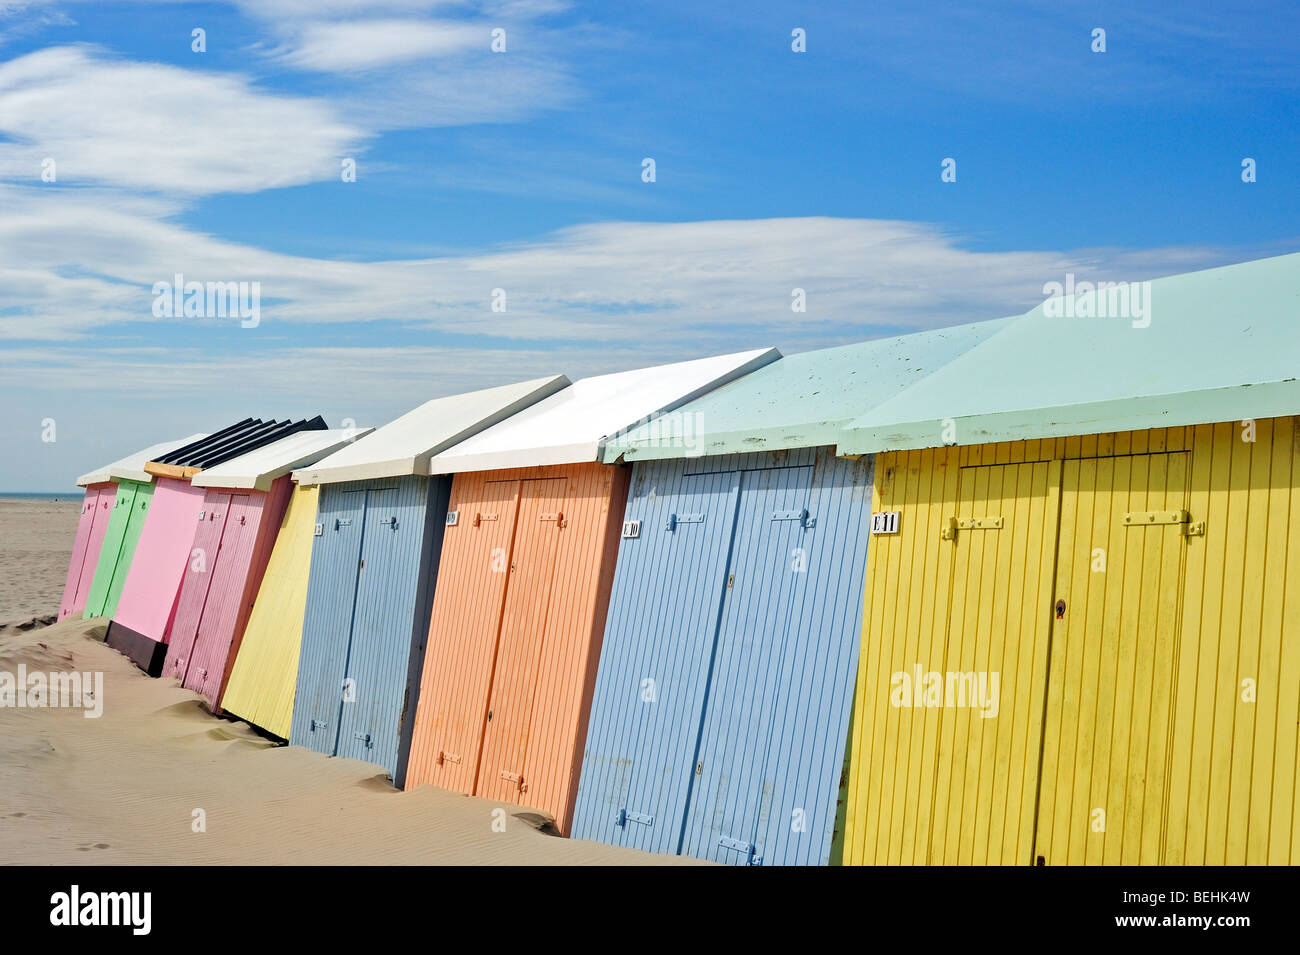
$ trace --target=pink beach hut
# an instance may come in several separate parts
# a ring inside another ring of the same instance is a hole
[[[175,615],[166,638],[167,649],[161,675],[176,677],[182,685],[201,694],[218,713],[219,704],[293,490],[290,471],[313,464],[373,429],[302,431],[194,475],[190,488],[205,493],[180,589]]]
[[[161,672],[183,577],[190,560],[196,529],[204,508],[206,490],[191,483],[197,473],[302,430],[325,430],[324,421],[319,416],[309,421],[282,422],[247,419],[146,463],[144,470],[155,478],[155,489],[126,579],[106,636],[107,644],[123,653],[154,677]]]
[[[126,479],[147,484],[154,479],[142,469],[147,461],[203,438],[203,433],[153,445],[82,476],[76,482],[86,489],[58,616],[59,620],[81,614],[84,610],[114,506],[119,481]]]

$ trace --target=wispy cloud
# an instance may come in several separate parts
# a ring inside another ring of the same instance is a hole
[[[311,70],[337,72],[371,69],[380,66],[394,66],[425,59],[463,54],[475,48],[487,49],[490,34],[488,28],[480,25],[442,21],[386,19],[378,20],[307,23],[303,28],[296,43],[282,54],[283,61],[294,67]]]
[[[259,281],[263,304],[260,334],[281,334],[296,326],[360,328],[372,322],[494,342],[632,343],[653,333],[700,352],[729,347],[739,335],[749,342],[798,340],[807,347],[890,332],[947,325],[1021,311],[1041,300],[1043,283],[1071,271],[1082,278],[1119,280],[1145,278],[1225,261],[1221,249],[1193,248],[977,252],[943,229],[919,223],[863,219],[803,218],[665,223],[610,222],[563,229],[526,242],[434,258],[370,262],[344,262],[284,254],[199,233],[157,216],[160,208],[128,202],[111,204],[69,193],[49,198],[30,188],[1,190],[0,243],[10,251],[0,289],[0,338],[50,340],[129,333],[141,323],[163,323],[174,334],[202,339],[209,327],[203,320],[153,318],[151,285],[182,272],[188,281]],[[806,312],[791,310],[795,288],[804,290]]]
[[[250,192],[338,177],[340,156],[356,154],[367,133],[342,119],[335,109],[323,101],[266,92],[245,77],[118,59],[94,48],[78,46],[43,50],[0,64],[0,132],[11,140],[0,144],[0,178],[40,183],[45,159],[53,159],[56,184],[117,186],[133,190],[196,195],[224,192]]]

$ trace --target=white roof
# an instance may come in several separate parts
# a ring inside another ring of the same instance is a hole
[[[178,448],[207,437],[207,433],[197,433],[184,438],[162,442],[141,450],[86,474],[77,479],[77,484],[84,487],[93,484],[122,480],[131,480],[144,483],[152,482],[154,477],[143,470],[145,463],[165,455]]]
[[[605,439],[654,418],[781,357],[779,351],[767,348],[581,379],[572,386],[434,457],[430,472],[435,474],[598,461]]]
[[[371,428],[357,429],[344,429],[303,431],[292,434],[240,456],[201,471],[191,479],[191,485],[199,487],[235,488],[268,491],[275,480],[298,468],[316,463],[331,453],[372,432]]]
[[[570,384],[568,377],[558,375],[432,400],[313,464],[295,471],[293,478],[304,485],[415,475],[429,475],[429,461],[431,457],[559,391]]]

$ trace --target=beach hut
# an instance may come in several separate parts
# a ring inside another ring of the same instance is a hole
[[[858,863],[1294,865],[1300,862],[1297,723],[1300,716],[1300,347],[1300,255],[1290,255],[1050,300],[941,370],[853,422],[840,441],[841,452],[876,453],[874,507],[897,531],[873,538],[869,556],[848,792],[845,859]]]
[[[92,477],[107,477],[108,481],[95,481],[100,487],[100,504],[107,498],[104,485],[110,483],[115,484],[109,516],[84,599],[83,618],[112,617],[115,612],[148,510],[154,489],[153,476],[143,469],[144,462],[132,456],[115,463]],[[78,587],[84,583],[84,573],[89,569],[93,528],[87,539],[87,558],[82,570],[83,578]],[[201,439],[205,435],[193,435],[185,443]],[[163,445],[157,453],[168,452],[174,448]]]
[[[569,385],[561,375],[432,400],[312,466],[293,472],[301,487],[320,486],[303,615],[289,741],[331,755],[357,758],[382,765],[400,783],[415,703],[446,515],[450,478],[430,476],[431,457]],[[253,652],[282,661],[293,655],[277,648],[300,641],[290,619]]]
[[[433,611],[426,623],[428,638],[407,781],[408,786],[428,782],[457,791],[539,808],[553,815],[557,830],[567,835],[630,469],[600,463],[605,438],[664,413],[775,360],[779,353],[768,349],[588,378],[433,458],[432,471],[454,474]]]
[[[139,476],[137,483],[150,483],[153,477],[143,472],[143,465],[151,458],[202,437],[194,434],[188,438],[157,444],[84,475],[76,483],[86,489],[59,613],[60,620],[75,614],[83,614],[107,533],[116,507],[118,484],[123,474]],[[113,553],[120,554],[120,534]],[[129,500],[125,510],[130,511]]]
[[[182,580],[161,676],[175,676],[181,684],[201,694],[218,713],[219,702],[292,493],[291,470],[317,461],[371,430],[303,430],[195,474],[190,484],[205,491],[188,563]]]
[[[678,415],[648,423],[606,443],[603,460],[631,462],[633,468],[578,786],[572,835],[662,853],[679,853],[734,864],[824,864],[829,863],[858,651],[871,502],[872,461],[837,458],[838,430],[866,409],[879,404],[1006,326],[1005,319],[788,356],[683,407]]]
[[[221,702],[223,710],[286,740],[290,732],[319,491],[319,487],[295,485],[256,597]]]
[[[205,468],[214,466],[301,430],[323,430],[326,424],[318,417],[310,420],[277,422],[249,418],[146,463],[144,470],[156,478],[137,542],[106,636],[107,644],[128,656],[150,675],[158,675],[162,665],[182,579],[187,567],[206,491],[191,485],[191,478]]]

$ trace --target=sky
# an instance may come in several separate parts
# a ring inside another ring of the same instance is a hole
[[[564,2],[560,0],[237,0],[231,3],[0,2],[0,492],[76,492],[75,477],[150,444],[220,427],[246,416],[281,419],[322,414],[331,426],[378,426],[430,398],[561,372],[573,378],[771,345],[787,353],[1021,313],[1042,301],[1046,282],[1143,279],[1300,250],[1300,7],[1289,3],[980,3]],[[165,313],[176,274],[185,282],[244,283],[259,296],[255,318]]]

